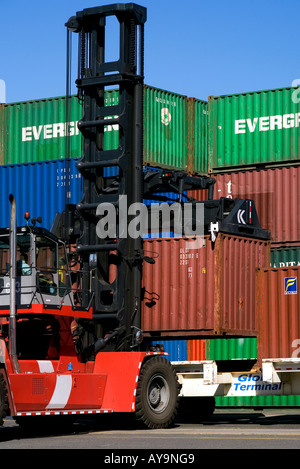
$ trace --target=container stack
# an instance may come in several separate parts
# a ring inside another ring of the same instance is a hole
[[[216,196],[250,198],[254,200],[262,227],[271,231],[271,268],[300,266],[300,220],[299,213],[300,191],[300,144],[299,135],[300,107],[296,88],[291,88],[280,89],[209,98],[208,106],[209,118],[209,170],[216,179]],[[274,277],[269,273],[260,273],[257,282],[262,285],[268,283],[263,277]],[[264,330],[264,334],[260,335],[259,349],[262,343],[266,344],[265,338],[266,324],[261,322],[259,328]],[[278,281],[278,285],[273,281],[274,296],[283,293]],[[276,310],[286,311],[278,296]],[[259,318],[263,314],[261,297],[258,298]],[[273,328],[282,328],[278,319],[275,327],[275,317],[273,317]],[[300,336],[300,330],[298,325],[295,332]],[[263,351],[264,356],[268,355],[269,350]],[[275,337],[281,336],[275,332]],[[267,328],[270,334],[271,328]],[[286,326],[291,328],[292,324]],[[288,270],[285,275],[289,275]]]
[[[296,88],[291,88],[281,89],[209,98],[208,106],[209,118],[209,135],[208,139],[209,155],[209,170],[216,178],[216,196],[233,197],[248,197],[254,199],[262,227],[271,231],[271,239],[273,253],[272,257],[273,267],[275,262],[284,263],[285,251],[289,248],[296,249],[300,247],[300,224],[298,206],[300,199],[300,188],[299,184],[300,168],[300,141],[299,137],[300,107]],[[280,250],[284,259],[280,261]]]
[[[264,286],[273,285],[275,295],[280,289],[279,268],[287,268],[286,276],[299,279],[298,272],[290,271],[300,265],[300,220],[298,206],[300,202],[300,141],[299,137],[300,109],[296,88],[287,88],[223,96],[209,97],[208,102],[144,85],[144,133],[143,152],[144,166],[160,169],[180,169],[192,175],[207,175],[215,177],[214,198],[245,198],[254,200],[261,227],[271,232],[271,256],[266,254],[268,246],[250,240],[244,250],[244,267],[260,268],[256,280],[260,286],[260,298],[253,289],[250,303],[246,305],[244,287],[253,285],[253,280],[235,273],[228,291],[224,286],[229,278],[226,274],[240,254],[242,242],[232,239],[224,239],[213,253],[209,249],[209,240],[199,252],[183,246],[186,241],[161,235],[145,241],[148,251],[161,254],[158,263],[145,266],[147,296],[143,304],[143,324],[150,344],[162,344],[172,360],[198,360],[209,359],[221,362],[245,360],[256,362],[259,354],[282,352],[276,345],[283,337],[277,332],[283,328],[279,310],[280,299],[265,308]],[[23,213],[29,210],[31,217],[42,217],[44,227],[50,229],[56,213],[63,210],[65,203],[78,203],[82,195],[82,178],[75,165],[82,154],[82,138],[77,126],[83,112],[81,101],[71,96],[0,105],[0,156],[1,204],[0,227],[9,226],[9,194],[13,193],[17,200],[17,224],[24,223]],[[296,318],[299,312],[298,295],[286,295],[293,304],[285,309],[289,328],[293,328],[300,338],[300,327]],[[107,125],[105,129],[104,150],[116,149],[119,142],[118,125]],[[104,97],[107,105],[118,104],[118,91],[109,89]],[[193,191],[188,194],[198,200],[207,200],[207,191]],[[275,336],[266,340],[265,330],[271,320]],[[209,287],[211,278],[217,279],[220,289],[216,291]],[[258,314],[255,303],[259,303],[261,321],[255,324],[254,319]],[[236,401],[233,405],[251,405],[255,401],[251,398],[246,402]],[[273,315],[268,318],[261,312],[273,309]],[[223,246],[226,242],[235,246],[226,251]],[[263,342],[268,350],[261,348]],[[286,342],[291,339],[286,333]],[[236,299],[234,306],[229,302]]]
[[[5,184],[1,186],[1,212],[0,227],[8,226],[9,194],[14,193],[17,199],[18,213],[17,224],[23,224],[23,212],[29,211],[32,217],[42,216],[44,227],[51,229],[53,213],[62,210],[65,202],[76,203],[81,199],[81,176],[76,167],[76,163],[82,154],[82,138],[77,125],[83,113],[82,102],[76,96],[60,97],[0,105],[0,178]],[[199,100],[145,85],[144,90],[144,167],[179,169],[192,174],[198,173],[206,174],[208,170],[207,161],[207,102]],[[117,149],[119,142],[118,124],[105,126],[104,150]],[[105,96],[105,105],[113,105],[118,103],[118,90],[108,90]],[[106,168],[107,176],[114,175],[115,168]],[[174,195],[170,194],[170,200],[174,200]],[[39,197],[35,196],[39,187]]]
[[[300,107],[297,96],[297,91],[293,87],[284,89],[271,90],[208,98],[207,108],[208,121],[207,134],[207,173],[215,178],[214,198],[248,198],[254,200],[261,226],[271,232],[271,252],[269,267],[295,267],[300,264],[300,221],[298,207],[300,200],[300,141],[298,136],[300,117]],[[243,337],[236,339],[225,337],[218,339],[220,347],[224,346],[224,353],[218,353],[219,360],[222,355],[224,360],[239,359],[257,359],[257,354],[252,351],[257,349],[257,338]],[[203,346],[199,348],[193,346],[193,339],[189,337],[181,345],[190,360],[203,358]],[[206,350],[204,354],[207,359],[214,359],[215,339],[204,339]],[[205,191],[193,191],[187,194],[199,200],[208,199]],[[233,349],[238,339],[241,346],[236,357]],[[194,168],[198,167],[196,154]],[[256,334],[261,324],[257,326]],[[230,356],[226,351],[231,350]],[[202,318],[206,314],[201,312]],[[244,355],[240,356],[243,349]]]
[[[257,358],[259,364],[262,358],[289,358],[298,356],[300,331],[299,317],[300,309],[297,289],[299,280],[300,250],[300,220],[299,213],[300,191],[300,149],[299,130],[300,106],[296,88],[286,88],[209,98],[208,103],[208,159],[209,173],[216,178],[215,197],[242,198],[250,198],[254,200],[262,227],[271,231],[271,249],[270,268],[258,270],[256,282],[257,287],[256,314],[258,321],[258,330],[257,339],[244,339],[244,345],[252,340],[254,348],[245,347],[243,359]],[[300,400],[299,396],[290,397],[218,398],[217,405],[241,405],[245,406],[258,405],[299,405]],[[212,350],[211,341],[205,345]],[[226,353],[222,353],[222,359],[226,359]],[[236,359],[242,356],[230,356]],[[223,341],[224,351],[226,346]]]
[[[75,96],[68,97],[59,97],[16,103],[3,104],[0,108],[0,168],[1,190],[1,212],[0,223],[1,227],[9,226],[9,208],[8,197],[11,192],[15,195],[17,202],[17,221],[19,225],[24,223],[23,214],[28,210],[32,217],[42,216],[44,228],[50,229],[56,212],[62,211],[66,202],[71,203],[78,203],[82,197],[81,182],[81,175],[75,166],[82,153],[82,138],[77,125],[83,114],[82,102]],[[118,126],[106,126],[104,149],[116,149],[118,144]],[[118,100],[118,91],[111,90],[106,93],[105,101],[107,105],[117,104]],[[37,198],[37,187],[39,196]]]

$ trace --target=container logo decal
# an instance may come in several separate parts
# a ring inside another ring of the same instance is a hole
[[[54,138],[79,135],[78,121],[74,121],[70,122],[64,122],[42,125],[26,127],[22,127],[22,142],[35,140],[39,141],[43,139],[50,139]]]
[[[297,294],[297,278],[295,277],[288,277],[284,278],[284,291],[285,295],[292,294]]]
[[[233,376],[233,380],[227,396],[248,396],[267,395],[271,395],[273,394],[278,395],[282,394],[282,383],[270,383],[263,380],[262,374],[243,373]]]
[[[252,134],[256,129],[260,132],[265,131],[271,131],[277,129],[281,130],[284,129],[294,128],[298,128],[300,123],[300,113],[293,114],[289,114],[268,116],[259,117],[235,120],[235,134],[244,134],[247,130]]]
[[[169,125],[171,120],[171,116],[170,112],[168,108],[162,108],[161,111],[161,121],[164,125],[168,126]]]

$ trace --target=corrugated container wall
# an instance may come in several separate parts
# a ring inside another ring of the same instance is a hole
[[[279,396],[270,395],[268,396],[249,396],[241,397],[243,396],[233,397],[220,397],[216,396],[215,400],[216,404],[216,408],[225,407],[233,407],[256,408],[261,407],[265,408],[284,407],[295,407],[300,405],[300,396],[295,395],[291,395]]]
[[[143,248],[147,254],[155,259],[155,264],[144,263],[143,272],[143,285],[145,292],[142,304],[142,330],[153,334],[160,332],[164,335],[221,335],[226,334],[252,336],[256,335],[255,304],[255,268],[264,266],[269,267],[269,243],[257,240],[219,234],[213,246],[209,238],[205,236],[205,246],[201,247],[200,238],[176,238],[148,240],[144,240]]]
[[[300,246],[295,247],[274,249],[271,249],[271,258],[270,267],[274,268],[279,267],[293,267],[300,266]]]
[[[118,148],[119,144],[119,124],[114,124],[112,125],[108,125],[104,127],[104,150],[113,150]],[[110,106],[117,105],[119,102],[119,95],[118,90],[111,90],[105,91],[105,95],[104,106]],[[111,117],[118,117],[116,116],[108,116]],[[105,118],[108,119],[108,117]],[[115,169],[115,167],[112,168]]]
[[[4,155],[3,164],[16,164],[50,160],[55,160],[67,157],[81,157],[81,136],[76,124],[82,115],[82,106],[75,95],[69,98],[63,97],[9,104],[5,104],[4,129]],[[69,118],[67,123],[67,113]]]
[[[300,243],[300,219],[299,215],[300,193],[300,166],[292,166],[290,167],[285,167],[262,170],[240,171],[212,174],[216,181],[214,188],[214,198],[217,199],[221,197],[234,198],[249,198],[254,200],[259,220],[262,227],[267,230],[271,230],[271,241],[273,244],[290,243]],[[199,200],[208,197],[203,191],[190,191],[188,195],[192,196]]]
[[[209,151],[209,169],[212,171],[220,169],[237,168],[242,168],[246,166],[256,166],[260,164],[278,165],[294,162],[300,158],[300,141],[299,137],[300,107],[297,88],[285,88],[272,90],[253,92],[224,96],[210,97],[208,103],[209,125],[209,135],[208,139]]]
[[[5,113],[4,108],[4,104],[0,103],[0,164],[3,164],[3,160],[4,156],[3,157],[4,151],[4,115]]]
[[[145,165],[166,168],[182,169],[192,173],[197,172],[203,174],[208,172],[207,132],[207,103],[199,100],[144,85],[144,144],[143,156]],[[74,95],[68,99],[64,97],[53,98],[17,103],[5,104],[4,112],[3,136],[0,136],[3,148],[3,157],[0,164],[15,164],[58,159],[68,157],[82,157],[82,139],[77,127],[77,121],[82,117],[83,109],[81,102]],[[118,149],[119,141],[119,125],[105,125],[104,150]],[[118,90],[108,90],[105,94],[105,106],[118,104]],[[67,120],[66,103],[69,109]]]
[[[188,100],[186,96],[181,95],[150,87],[144,87],[144,163],[152,166],[156,166],[172,168],[179,168],[187,170],[188,166]]]
[[[188,120],[189,124],[188,129],[188,172],[190,173],[207,174],[208,170],[208,145],[207,141],[208,123],[208,103],[194,98],[188,98],[188,113],[189,111]]]
[[[220,360],[234,360],[241,359],[256,360],[257,356],[257,340],[254,336],[250,338],[220,338],[208,339],[206,345],[206,359],[219,361]]]
[[[158,345],[158,344],[163,346],[165,352],[169,354],[166,358],[172,361],[185,361],[188,359],[187,344],[187,340],[181,339],[176,339],[172,340],[168,339],[164,340],[158,339],[160,340],[146,340],[145,343],[147,346],[152,345]]]
[[[17,223],[21,225],[25,223],[24,218],[25,211],[29,211],[32,218],[42,216],[42,226],[50,230],[56,213],[64,210],[65,206],[65,202],[73,204],[77,204],[82,198],[82,178],[81,174],[77,169],[77,158],[67,160],[64,159],[39,162],[25,163],[17,165],[0,165],[0,182],[1,186],[0,205],[0,227],[9,227],[10,214],[9,193],[14,194],[17,204]],[[166,233],[152,233],[150,237],[154,238],[159,237],[174,236],[174,234]],[[167,192],[166,196],[171,202],[176,195]],[[152,201],[144,200],[146,205]]]
[[[25,211],[29,211],[31,218],[43,217],[41,226],[50,230],[56,213],[65,209],[65,201],[75,204],[80,201],[82,192],[81,185],[81,176],[76,167],[77,159],[72,159],[68,161],[61,160],[31,163],[19,165],[0,166],[0,184],[1,188],[0,205],[1,209],[0,214],[0,227],[9,227],[10,217],[10,207],[9,196],[11,193],[15,196],[17,209],[17,225],[21,226],[25,224],[24,215]]]
[[[300,358],[300,293],[299,289],[300,281],[300,267],[292,267],[294,268],[260,269],[257,273],[257,307],[258,329],[257,343],[258,355],[258,363],[263,358]]]
[[[199,361],[206,360],[206,347],[207,339],[191,339],[187,340],[187,360],[190,361]]]

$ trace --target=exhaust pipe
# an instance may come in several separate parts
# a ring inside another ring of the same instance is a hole
[[[16,202],[14,197],[11,193],[9,199],[11,206],[10,229],[10,306],[9,329],[9,354],[13,369],[14,373],[20,373],[20,369],[17,357],[16,338]]]

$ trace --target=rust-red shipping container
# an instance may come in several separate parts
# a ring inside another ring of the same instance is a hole
[[[300,267],[293,267],[291,268],[279,268],[259,269],[257,272],[257,310],[258,332],[257,342],[258,360],[260,364],[262,358],[300,358],[300,294],[299,290],[300,276]]]
[[[268,267],[270,261],[269,242],[219,233],[213,245],[208,236],[204,238],[169,238],[144,240],[144,250],[147,256],[152,256],[155,260],[155,264],[144,263],[143,270],[143,285],[145,292],[142,304],[142,328],[144,332],[153,333],[161,332],[165,335],[183,335],[187,336],[200,335],[217,335],[252,336],[256,335],[255,305],[255,273],[257,267]],[[205,244],[202,248],[203,239]]]
[[[216,180],[214,191],[214,198],[217,199],[221,197],[236,198],[248,198],[254,200],[259,220],[262,228],[271,231],[271,242],[275,244],[300,242],[300,217],[298,216],[300,200],[300,166],[292,167],[280,167],[271,169],[222,173],[212,175]],[[187,194],[199,200],[205,200],[207,197],[207,191],[192,191]]]

